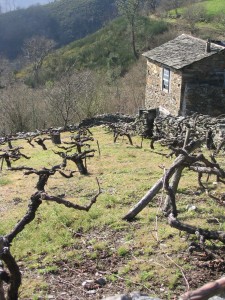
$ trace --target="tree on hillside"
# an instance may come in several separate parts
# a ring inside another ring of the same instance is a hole
[[[135,33],[137,20],[138,14],[142,0],[117,0],[116,3],[119,13],[124,16],[127,20],[131,30],[131,38],[133,53],[136,59],[138,58],[138,53],[136,47],[136,35]]]
[[[14,0],[5,0],[4,3],[0,4],[1,8],[1,12],[3,13],[5,12],[9,12],[16,9],[15,2]]]
[[[159,6],[161,11],[166,12],[171,11],[169,10],[174,10],[175,12],[176,17],[178,17],[179,13],[178,15],[178,8],[182,7],[181,6],[186,4],[188,2],[185,0],[162,0],[164,1],[160,1],[160,5]]]
[[[201,3],[199,3],[194,5],[190,5],[184,9],[183,17],[185,20],[190,29],[191,33],[194,34],[196,30],[196,23],[201,21],[205,20],[206,16],[206,10],[203,4]]]
[[[11,66],[9,60],[2,56],[0,56],[0,89],[1,89],[5,88],[8,84],[12,83],[13,79],[12,67]]]
[[[179,17],[179,13],[178,9],[182,7],[191,7],[192,4],[197,3],[203,1],[201,0],[159,0],[158,3],[158,5],[159,11],[163,12],[167,12],[166,13],[172,10],[175,12],[175,16],[178,17]],[[145,0],[148,1],[152,1],[150,0]]]
[[[124,112],[131,114],[136,114],[141,107],[144,107],[145,91],[145,84],[144,86],[146,74],[145,72],[146,62],[144,59],[140,59],[131,69],[130,72],[125,75],[122,80],[121,84],[122,94],[121,99],[124,106]]]
[[[144,6],[144,10],[147,11],[148,14],[149,12],[154,14],[155,13],[157,8],[160,4],[161,1],[159,0],[145,0]]]
[[[56,44],[53,40],[47,39],[46,37],[42,36],[34,36],[24,42],[23,51],[25,55],[28,60],[32,65],[32,69],[34,77],[34,85],[39,83],[39,73],[41,69],[44,60],[47,55],[52,51]]]
[[[101,96],[103,88],[103,80],[101,77],[101,75],[93,71],[87,70],[89,71],[83,72],[82,79],[82,87],[79,92],[79,115],[82,119],[86,118],[90,118],[98,114],[104,113],[106,110],[105,106],[108,106],[108,99],[106,95],[103,99]]]
[[[1,126],[0,130],[4,133],[5,132],[11,132],[26,131],[30,129],[30,124],[32,116],[31,95],[27,87],[18,85],[14,85],[13,87],[9,87],[3,90],[0,96],[0,100],[1,122]]]
[[[1,90],[0,97],[0,133],[5,134],[14,133],[20,131],[28,131],[37,129],[45,126],[44,122],[46,119],[46,109],[44,106],[43,96],[39,90],[34,90],[20,83],[15,83],[8,86]]]
[[[44,92],[49,113],[49,119],[51,119],[55,127],[56,126],[62,125],[66,128],[71,122],[74,123],[81,120],[79,105],[82,103],[86,96],[88,96],[92,86],[88,84],[89,71],[80,72],[76,71],[69,70],[64,73],[58,81],[52,82],[48,84]]]
[[[170,1],[171,5],[170,3],[172,9],[176,10],[175,11],[176,16],[178,16],[178,8],[182,6],[184,2],[184,0],[172,0]]]

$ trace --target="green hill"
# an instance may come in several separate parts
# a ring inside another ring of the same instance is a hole
[[[116,65],[116,61],[126,68],[128,67],[130,62],[134,61],[134,57],[131,46],[129,28],[125,18],[119,18],[94,34],[83,39],[72,43],[61,50],[62,55],[66,60],[76,64],[77,67],[89,67],[93,68],[97,66],[104,67],[110,63],[109,59],[113,60]],[[136,29],[137,48],[140,53],[146,48],[150,47],[151,42],[150,37],[164,32],[167,28],[166,23],[159,21],[155,21],[145,17],[139,17],[138,24]]]
[[[80,40],[73,42],[54,53],[46,60],[43,72],[44,80],[48,80],[55,77],[64,69],[72,66],[77,69],[83,69],[85,68],[103,70],[105,71],[110,69],[112,72],[116,70],[118,76],[123,75],[136,60],[133,53],[131,45],[130,30],[125,18],[118,18],[110,23],[99,31]],[[146,49],[151,48],[151,44],[154,37],[166,31],[167,29],[167,24],[162,21],[153,20],[146,17],[142,17],[140,16],[137,22],[136,31],[136,43],[138,52],[141,53]]]

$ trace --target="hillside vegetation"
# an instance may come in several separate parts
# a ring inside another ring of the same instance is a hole
[[[224,1],[220,0],[202,0],[204,1],[199,1],[189,4],[168,12],[167,17],[169,17],[166,21],[171,22],[177,26],[182,30],[197,36],[204,38],[220,39],[223,40],[225,22],[224,17],[225,9],[225,5]]]
[[[114,72],[114,76],[119,76],[128,71],[131,66],[136,60],[132,51],[130,34],[130,30],[127,22],[125,18],[118,18],[97,32],[87,37],[69,44],[69,45],[62,48],[46,60],[45,67],[45,73],[49,71],[50,78],[57,75],[56,66],[59,67],[59,63],[62,62],[62,70],[69,66],[72,66],[76,69],[82,69],[87,68]],[[168,30],[167,24],[162,21],[152,20],[146,17],[140,17],[138,19],[136,29],[136,43],[138,51],[140,55],[145,50],[152,47],[154,43],[154,38]]]
[[[8,58],[13,59],[22,54],[22,49],[24,41],[34,36],[44,36],[55,41],[59,47],[77,39],[79,39],[94,32],[100,28],[108,21],[114,18],[116,14],[114,4],[114,0],[75,0],[61,0],[42,6],[33,6],[26,9],[20,9],[0,15],[0,53]]]
[[[66,69],[71,68],[82,69],[87,68],[106,71],[110,69],[114,75],[119,76],[125,74],[136,59],[132,53],[131,40],[131,30],[125,18],[119,18],[105,26],[93,34],[88,30],[89,26],[94,32],[104,24],[105,13],[111,19],[116,16],[116,12],[115,3],[108,1],[100,4],[97,1],[89,0],[89,6],[87,1],[68,1],[58,1],[47,6],[51,12],[52,20],[57,20],[57,28],[54,39],[60,44],[57,45],[67,44],[71,39],[80,40],[72,42],[56,51],[46,60],[42,76],[44,82],[55,78]],[[178,31],[186,32],[190,32],[197,36],[204,38],[210,37],[216,39],[220,38],[224,28],[224,21],[222,17],[224,6],[223,1],[219,0],[215,2],[209,0],[192,4],[173,10],[168,11],[164,22],[160,17],[155,18],[145,17],[138,14],[135,26],[136,42],[137,51],[139,55],[145,51],[159,45],[170,38],[176,36]],[[160,35],[166,31],[168,32],[168,37],[160,38]],[[32,78],[29,78],[27,83],[33,85]],[[96,14],[90,18],[89,13]],[[77,36],[72,38],[72,32]],[[83,35],[87,35],[87,37],[80,39]],[[108,13],[104,10],[107,6]],[[94,22],[92,26],[89,22]],[[103,10],[106,12],[102,15]],[[218,25],[218,17],[220,21]],[[79,23],[75,24],[76,20]]]
[[[20,9],[0,15],[0,53],[5,56],[11,59],[15,59],[22,54],[22,48],[25,40],[35,36],[44,36],[55,41],[58,48],[75,40],[77,40],[97,31],[110,21],[119,15],[114,0],[75,0],[60,0],[41,6],[39,5],[30,7],[27,9]],[[199,1],[186,5],[185,1],[181,1],[182,8],[177,7],[175,10],[171,10],[171,3],[167,0],[161,0],[154,11],[146,5],[142,7],[142,13],[147,14],[155,14],[165,19],[169,16],[174,18],[177,13],[185,19],[189,15],[187,23],[193,22],[197,23],[204,19],[203,23],[207,23],[210,26],[217,27],[218,23],[224,23],[222,15],[225,10],[223,0],[215,0]],[[188,30],[191,28],[183,28],[183,20],[177,20],[177,25],[182,30]],[[217,18],[215,22],[212,19]]]
[[[145,51],[153,48],[177,36],[182,32],[191,33],[204,38],[223,39],[224,25],[221,14],[221,22],[215,22],[213,18],[205,17],[210,14],[215,15],[210,9],[212,1],[204,1],[192,4],[185,8],[178,8],[177,16],[175,10],[163,11],[156,10],[154,16],[144,16],[147,10],[140,9],[136,16],[134,29],[138,60],[134,53],[132,47],[132,33],[130,25],[126,17],[122,16],[113,20],[94,33],[51,52],[48,56],[29,59],[25,57],[27,67],[11,73],[8,77],[7,69],[0,74],[1,94],[1,119],[0,130],[3,134],[11,132],[33,130],[40,128],[55,126],[64,126],[78,122],[87,117],[106,112],[116,112],[136,114],[140,107],[144,106],[145,89],[146,63],[141,54]],[[62,1],[57,1],[46,8],[55,8],[54,14],[61,18],[61,22],[68,28],[74,17],[69,18],[70,14],[69,6],[73,4],[74,12],[83,14],[82,21],[89,17],[89,13],[96,13],[96,18],[101,17],[102,2],[98,12],[93,9],[98,7],[98,2],[93,0],[94,7],[90,8],[85,7],[87,1],[75,1],[69,5],[67,0],[68,7],[64,6]],[[12,34],[17,34],[17,45],[19,50],[22,35],[15,30],[11,30],[16,22],[10,22],[9,33],[9,44],[0,42],[0,47],[9,47],[11,51],[17,50],[10,44],[14,40]],[[35,12],[38,8],[44,16],[40,23],[34,18],[34,22],[37,27],[45,23],[46,6],[29,8]],[[109,11],[114,5],[110,2],[104,2],[104,5],[108,5]],[[217,1],[218,7],[222,11],[223,1]],[[208,13],[202,9],[202,5],[209,5]],[[1,18],[8,18],[12,14],[4,14]],[[25,26],[24,33],[29,32],[29,26]],[[38,58],[42,62],[36,69]],[[24,12],[27,10],[20,10],[16,13]],[[59,38],[64,38],[62,32]],[[82,23],[75,29],[82,27]],[[185,14],[190,11],[190,16]],[[193,13],[197,11],[197,16]]]
[[[131,45],[131,32],[128,24],[124,16],[116,19],[97,32],[83,39],[74,42],[52,53],[46,57],[40,69],[34,69],[35,65],[31,63],[29,66],[16,74],[16,80],[23,81],[31,89],[25,95],[32,94],[32,99],[37,99],[32,101],[28,99],[26,101],[26,109],[14,112],[16,115],[20,114],[20,119],[27,121],[22,121],[17,125],[13,118],[17,120],[19,118],[12,113],[13,109],[9,112],[10,103],[13,103],[18,102],[21,96],[21,106],[25,99],[22,90],[15,86],[17,92],[11,91],[10,96],[7,90],[4,90],[5,95],[4,99],[12,98],[9,104],[4,107],[5,112],[3,118],[13,131],[33,130],[36,128],[42,128],[46,126],[64,126],[68,124],[72,124],[86,117],[90,117],[96,114],[107,112],[118,112],[136,114],[139,108],[143,106],[145,86],[145,77],[146,69],[145,60],[141,58],[141,53],[147,49],[159,44],[160,39],[168,39],[167,32],[168,28],[166,23],[162,21],[139,16],[137,19],[135,31],[136,41],[136,47],[139,54],[139,60],[135,58]]]

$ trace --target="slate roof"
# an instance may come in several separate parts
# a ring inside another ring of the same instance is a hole
[[[143,53],[143,56],[154,62],[154,61],[160,63],[178,70],[183,68],[193,63],[201,60],[207,57],[209,57],[221,51],[225,51],[225,47],[211,42],[211,52],[205,52],[206,46],[206,41],[184,34],[182,34],[176,38],[166,43],[147,52]]]

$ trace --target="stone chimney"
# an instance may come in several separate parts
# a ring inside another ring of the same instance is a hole
[[[207,39],[206,44],[205,52],[208,53],[212,52],[211,51],[211,40],[209,39]]]

